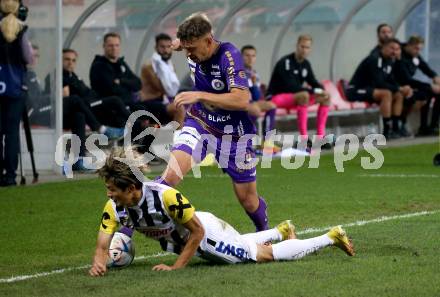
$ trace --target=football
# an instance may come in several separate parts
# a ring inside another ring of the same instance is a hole
[[[109,249],[109,258],[107,262],[107,267],[118,267],[120,268],[125,267],[131,264],[133,260],[135,255],[135,251],[134,244],[130,237],[125,234],[118,232],[116,232],[113,236]]]

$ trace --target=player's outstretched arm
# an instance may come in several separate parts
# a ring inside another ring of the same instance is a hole
[[[106,265],[108,254],[108,249],[110,245],[112,237],[112,235],[99,231],[98,235],[96,248],[92,266],[89,271],[90,276],[103,276],[106,272],[107,268]]]
[[[177,95],[174,101],[177,106],[181,106],[195,103],[199,101],[222,109],[229,110],[247,110],[250,98],[250,94],[248,89],[232,88],[230,92],[222,94],[217,94],[205,92],[191,91],[193,92],[183,92]]]
[[[204,229],[201,223],[195,214],[194,214],[192,218],[188,222],[184,224],[184,227],[190,231],[190,235],[181,253],[174,264],[170,266],[163,264],[157,265],[153,267],[153,270],[158,271],[167,271],[174,270],[185,267],[190,260],[195,254],[200,243],[204,236]]]

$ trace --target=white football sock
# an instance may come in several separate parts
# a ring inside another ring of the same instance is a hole
[[[282,236],[278,230],[277,228],[272,228],[274,229],[271,229],[254,233],[250,233],[241,235],[243,237],[248,240],[250,240],[258,244],[262,244],[267,242],[270,241],[275,240],[279,241],[282,240]]]
[[[321,249],[325,247],[333,244],[333,242],[326,233],[320,236],[312,238],[302,240],[296,239],[286,240],[282,242],[272,245],[273,252],[273,256],[274,260],[294,260],[299,259],[309,254]]]

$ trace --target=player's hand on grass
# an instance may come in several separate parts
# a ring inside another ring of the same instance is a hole
[[[89,272],[90,275],[95,277],[99,276],[103,276],[106,272],[107,268],[105,264],[101,263],[95,261],[92,266]]]
[[[199,92],[194,91],[190,91],[188,92],[184,92],[180,93],[175,97],[174,101],[177,107],[188,105],[198,102],[200,97]]]
[[[174,270],[176,269],[171,266],[169,266],[164,264],[160,264],[155,266],[151,269],[154,271],[169,271]]]

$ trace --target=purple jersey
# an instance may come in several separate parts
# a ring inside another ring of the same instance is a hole
[[[248,89],[248,80],[245,71],[241,55],[238,49],[230,43],[220,43],[219,48],[210,59],[198,64],[188,59],[189,66],[193,76],[195,85],[194,90],[219,94],[230,92],[232,88]],[[238,135],[250,134],[255,133],[255,128],[246,111],[235,111],[220,109],[197,101],[188,112],[189,115],[199,121],[202,125],[207,126],[212,130],[216,131],[220,134],[224,134],[224,127],[230,124],[233,128],[233,134]]]

